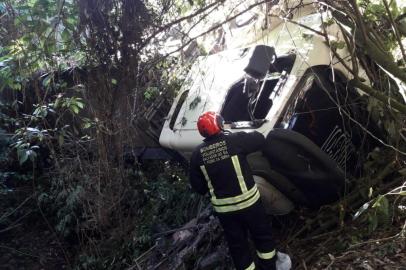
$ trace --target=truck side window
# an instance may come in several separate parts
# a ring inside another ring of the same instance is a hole
[[[250,90],[257,91],[254,97],[250,99],[251,93],[244,92],[244,79],[234,84],[229,90],[222,107],[221,114],[226,122],[230,122],[234,123],[241,122],[248,122],[254,119],[259,120],[265,119],[269,112],[273,104],[273,100],[278,91],[278,85],[292,69],[295,62],[296,56],[294,53],[289,55],[284,55],[276,59],[270,66],[268,73],[264,79],[258,82],[258,85]],[[264,83],[262,91],[259,90],[263,83]],[[251,120],[250,112],[253,117]]]
[[[190,90],[187,90],[182,93],[179,99],[175,109],[172,115],[169,126],[172,131],[176,122],[176,120],[181,109],[188,95],[189,91]]]
[[[250,115],[248,111],[248,107],[249,101],[248,93],[243,93],[243,81],[241,81],[231,87],[226,97],[221,113],[226,122],[251,121]],[[268,113],[272,105],[272,100],[269,98],[274,88],[278,81],[278,79],[274,79],[265,81],[265,86],[259,98],[255,111],[253,112],[256,119],[264,119]]]
[[[243,93],[243,89],[244,85],[243,81],[239,81],[239,82],[233,85],[228,92],[222,109],[221,114],[226,122],[249,121],[251,120],[249,114],[248,109],[248,105],[249,99],[247,93]]]
[[[273,79],[271,80],[267,80],[266,79],[264,88],[261,94],[258,98],[258,102],[255,109],[254,113],[254,117],[257,119],[265,119],[268,113],[272,106],[273,102],[270,98],[277,83],[278,83],[278,79]]]

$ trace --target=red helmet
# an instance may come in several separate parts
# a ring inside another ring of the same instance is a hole
[[[223,124],[224,120],[222,116],[214,112],[210,111],[202,114],[199,118],[197,122],[197,126],[200,133],[203,137],[209,137],[215,135],[219,133],[223,130]]]

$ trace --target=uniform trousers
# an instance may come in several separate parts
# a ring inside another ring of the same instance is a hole
[[[260,199],[250,207],[241,210],[224,213],[216,213],[224,230],[225,237],[228,244],[232,259],[237,270],[274,270],[276,260],[274,243],[271,231],[271,226]],[[254,260],[249,247],[249,234],[256,248],[256,255]]]

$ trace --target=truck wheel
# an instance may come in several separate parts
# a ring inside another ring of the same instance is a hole
[[[292,202],[264,178],[258,175],[254,175],[254,180],[256,183],[259,191],[261,195],[261,199],[267,214],[272,215],[286,215],[294,209],[294,206]]]
[[[297,188],[303,192],[308,201],[308,206],[312,208],[317,208],[321,206],[338,200],[345,184],[345,174],[332,159],[310,140],[301,134],[291,130],[279,129],[275,129],[270,131],[266,139],[266,147],[262,150],[274,170],[289,179]]]

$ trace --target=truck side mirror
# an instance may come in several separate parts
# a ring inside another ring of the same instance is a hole
[[[272,47],[264,45],[259,45],[252,48],[250,53],[251,53],[248,64],[244,70],[247,74],[256,79],[263,79],[267,73],[269,69],[271,64],[276,58],[275,49]]]

